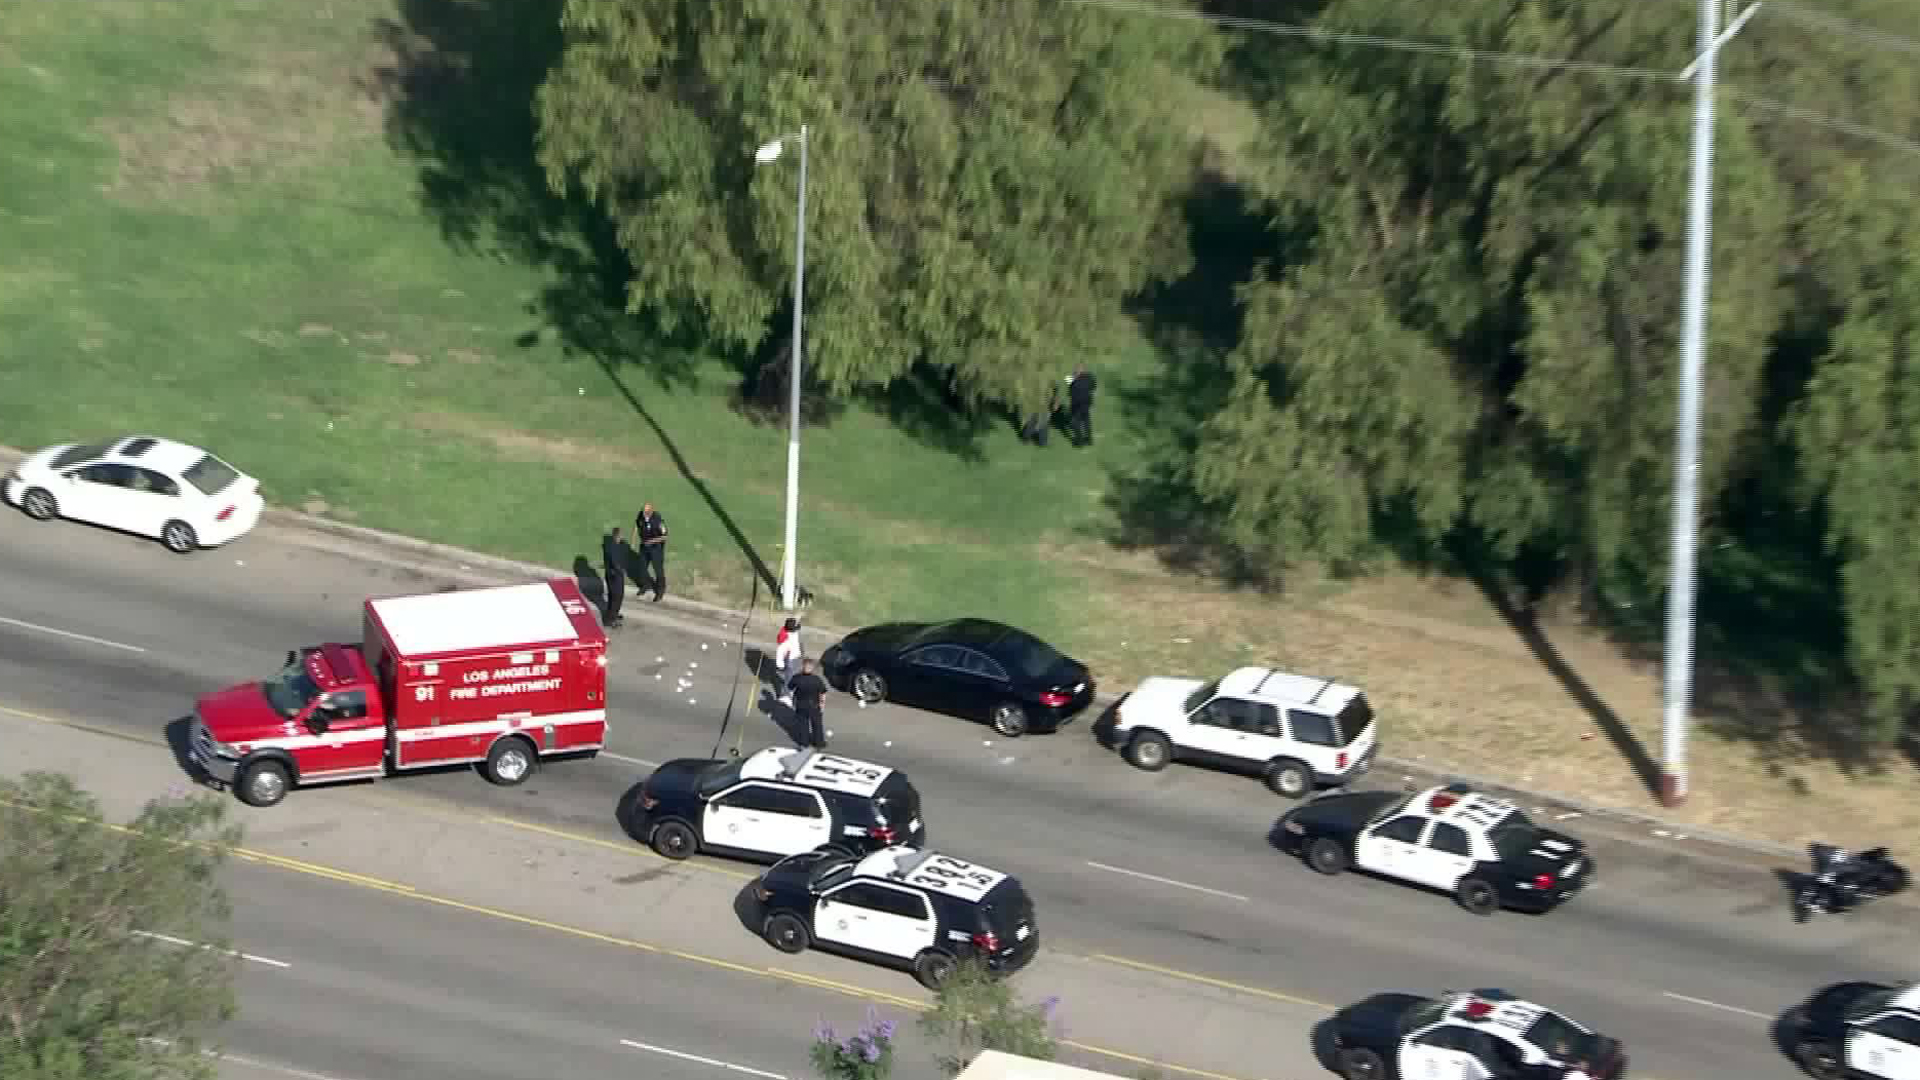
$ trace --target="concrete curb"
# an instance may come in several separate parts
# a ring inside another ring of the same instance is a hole
[[[1755,855],[1800,859],[1799,850],[1750,837],[1698,829],[1651,814],[1595,804],[1531,791],[1446,765],[1380,755],[1374,772],[1395,771],[1420,786],[1458,782],[1511,797],[1516,802],[1555,809],[1659,836],[1669,834]],[[573,572],[491,555],[377,529],[354,525],[294,510],[269,507],[262,519],[284,529],[322,535],[369,547],[387,549],[441,566],[434,567],[448,574],[447,563],[471,575],[474,569],[504,579],[571,577]],[[752,618],[746,613],[703,602],[670,596],[657,605],[673,612],[737,626]],[[631,613],[646,622],[684,624],[653,609],[656,605],[633,603]],[[849,629],[809,624],[803,631],[807,637],[828,642],[845,635]],[[27,455],[16,448],[0,445],[0,463],[11,465]],[[1118,697],[1103,692],[1096,697],[1096,706],[1103,709]],[[778,614],[770,609],[761,616],[770,620]]]

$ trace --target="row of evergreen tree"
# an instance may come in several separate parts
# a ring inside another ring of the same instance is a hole
[[[1687,0],[1344,0],[1134,4],[1120,0],[566,0],[566,50],[536,96],[540,161],[556,189],[583,192],[611,219],[632,266],[631,306],[744,353],[778,337],[792,266],[794,172],[757,167],[751,149],[770,135],[810,124],[809,233],[808,288],[810,375],[845,393],[932,368],[967,402],[1030,411],[1046,396],[1054,367],[1141,297],[1192,298],[1174,284],[1211,281],[1233,291],[1180,359],[1201,415],[1174,476],[1242,564],[1276,571],[1299,561],[1358,564],[1390,543],[1403,554],[1469,550],[1617,610],[1658,610],[1666,562],[1691,104],[1677,74],[1695,53],[1695,6]],[[1882,32],[1913,24],[1902,0],[1827,0],[1825,13],[1771,2],[1723,53],[1702,484],[1707,550],[1761,571],[1708,584],[1733,593],[1777,588],[1788,571],[1844,617],[1846,665],[1871,704],[1864,742],[1891,740],[1920,685],[1920,318],[1920,248],[1914,237],[1920,130],[1920,49]],[[1805,636],[1815,622],[1747,598],[1749,640]],[[1339,34],[1270,33],[1182,15],[1255,17]],[[1453,45],[1488,56],[1394,48],[1357,35]],[[1229,222],[1225,244],[1195,244],[1195,218]]]

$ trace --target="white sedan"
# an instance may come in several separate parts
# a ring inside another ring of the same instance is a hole
[[[41,450],[24,459],[5,479],[0,496],[35,520],[66,518],[157,539],[176,554],[218,546],[240,538],[255,526],[264,507],[257,480],[244,474],[216,456],[187,444],[149,437],[126,437],[92,444],[63,444]]]

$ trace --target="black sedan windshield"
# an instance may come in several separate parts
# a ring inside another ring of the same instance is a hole
[[[1065,663],[1066,657],[1050,646],[1036,638],[1015,630],[995,646],[994,651],[1021,676],[1028,680],[1037,681],[1043,679]]]

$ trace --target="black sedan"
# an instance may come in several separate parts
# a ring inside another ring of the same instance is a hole
[[[1092,702],[1096,684],[1087,668],[1029,633],[995,622],[970,618],[937,623],[895,623],[866,628],[848,635],[825,653],[821,661],[827,680],[835,687],[868,704],[888,700],[989,723],[996,732],[1011,739],[1029,731],[1050,732],[1069,722]]]

